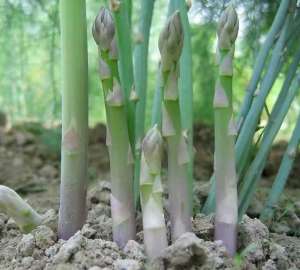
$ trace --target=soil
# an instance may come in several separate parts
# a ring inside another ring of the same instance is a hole
[[[162,256],[153,262],[147,262],[143,244],[143,235],[141,223],[141,214],[137,212],[137,241],[130,241],[122,251],[112,240],[110,209],[109,159],[105,143],[105,126],[100,124],[90,130],[89,147],[89,168],[88,215],[87,222],[81,230],[67,241],[58,240],[56,228],[59,197],[59,176],[60,144],[59,127],[55,129],[47,129],[37,123],[25,123],[7,130],[3,128],[0,131],[0,184],[13,188],[31,204],[40,213],[48,213],[50,217],[47,224],[39,226],[29,234],[22,234],[12,219],[0,213],[0,270],[9,269],[61,269],[88,269],[92,270],[103,269],[133,270],[138,269],[250,269],[300,269],[300,182],[297,176],[300,172],[300,154],[297,155],[295,165],[291,173],[287,187],[276,210],[274,221],[268,227],[257,219],[262,208],[265,198],[275,176],[287,142],[280,142],[273,147],[255,199],[239,227],[238,254],[234,259],[230,259],[221,241],[213,241],[214,216],[204,216],[198,213],[193,217],[193,232],[185,234],[163,252]],[[208,181],[213,169],[213,132],[211,128],[200,124],[195,126],[194,140],[195,150],[195,204],[200,208],[208,194]]]

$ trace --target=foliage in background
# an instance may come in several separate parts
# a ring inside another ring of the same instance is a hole
[[[12,122],[28,120],[37,120],[47,124],[56,123],[60,118],[60,61],[59,35],[58,0],[49,1],[45,0],[3,0],[0,4],[0,45],[2,49],[0,56],[0,87],[2,92],[0,98],[1,109],[6,112]],[[211,124],[213,119],[213,114],[211,105],[214,85],[215,63],[214,54],[216,22],[221,10],[228,1],[204,0],[195,0],[189,14],[192,25],[194,111],[195,120]],[[239,36],[237,47],[235,70],[236,79],[234,85],[236,95],[235,106],[236,112],[242,100],[246,86],[250,77],[257,50],[264,39],[274,17],[279,1],[264,0],[235,1],[241,21],[241,32]],[[88,32],[89,70],[89,103],[90,125],[106,121],[102,93],[99,89],[97,73],[97,56],[92,38],[91,31]],[[161,19],[165,17],[168,1],[156,0],[152,27],[150,37],[149,73],[148,86],[148,101],[152,100],[155,87],[156,73],[159,54],[155,44],[162,26]],[[88,0],[87,5],[88,30],[91,29],[94,15],[101,4],[105,4],[107,1]],[[267,101],[268,106],[272,106],[278,93],[283,80],[281,73]],[[132,25],[133,33],[137,33],[140,3],[132,5]],[[291,132],[288,123],[296,121],[293,111],[289,116],[280,135],[286,136]],[[152,102],[147,102],[146,113],[146,129],[150,124]],[[264,114],[262,121],[266,118]]]

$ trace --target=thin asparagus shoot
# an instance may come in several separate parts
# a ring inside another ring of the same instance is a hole
[[[128,241],[135,238],[135,219],[133,189],[133,163],[132,150],[130,142],[124,96],[123,92],[120,85],[118,67],[118,51],[115,45],[115,31],[113,18],[109,10],[105,8],[101,8],[95,20],[93,27],[93,35],[99,50],[99,59],[100,65],[99,72],[104,94],[107,119],[107,145],[109,150],[111,181],[112,190],[111,199],[111,208],[113,224],[113,239],[120,247],[124,247]]]
[[[299,92],[300,79],[297,75],[283,100],[281,105],[280,110],[276,111],[276,120],[269,122],[266,131],[263,135],[259,149],[254,159],[248,169],[245,175],[244,180],[240,188],[239,193],[239,218],[241,219],[245,213],[254,195],[257,184],[261,178],[261,174],[263,170],[264,166],[266,162],[267,156],[271,148],[273,142],[278,132],[289,109],[292,102],[295,98]]]
[[[277,204],[286,184],[287,180],[292,168],[298,148],[300,140],[300,113],[295,127],[287,148],[282,159],[279,170],[276,177],[268,196],[265,206],[260,216],[260,219],[267,223],[271,221]]]
[[[163,140],[160,131],[155,124],[147,133],[143,141],[142,146],[141,168],[140,183],[141,204],[143,215],[143,220],[144,242],[147,254],[150,259],[153,259],[161,255],[163,250],[167,247],[167,241],[166,230],[162,200],[162,194],[163,190],[161,180],[161,162],[163,150]]]
[[[179,102],[178,84],[179,70],[179,60],[183,45],[183,30],[179,11],[176,11],[170,18],[161,33],[159,39],[159,48],[161,56],[161,74],[163,81],[163,94],[162,117],[162,135],[167,139],[168,162],[168,177],[169,203],[169,207],[171,223],[171,230],[173,242],[182,234],[191,230],[191,211],[189,203],[190,199],[188,196],[188,176],[187,165],[189,161],[189,155],[186,134],[182,128],[181,119],[181,114]]]
[[[263,72],[268,55],[276,39],[276,36],[280,31],[284,23],[289,6],[290,0],[281,1],[280,5],[278,9],[270,30],[269,31],[263,45],[260,49],[257,57],[255,63],[253,70],[253,74],[248,86],[247,87],[245,96],[239,113],[238,120],[240,127],[241,128],[249,110],[251,106],[254,94],[257,88],[258,84]]]
[[[222,14],[218,26],[218,43],[217,47],[218,63],[218,77],[215,88],[214,104],[215,122],[215,143],[214,166],[216,181],[216,205],[215,228],[215,239],[223,241],[230,255],[233,256],[236,251],[237,225],[238,217],[237,180],[235,165],[235,157],[234,146],[236,129],[233,118],[232,96],[233,59],[235,46],[234,44],[237,37],[239,25],[238,17],[236,12],[232,5],[229,5]]]

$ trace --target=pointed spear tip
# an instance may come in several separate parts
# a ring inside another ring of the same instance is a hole
[[[180,14],[180,13],[177,9],[170,17],[167,22],[160,34],[159,37],[158,45],[161,56],[161,62],[162,70],[165,71],[170,70],[174,64],[179,60],[181,53],[183,45],[184,34]]]
[[[96,17],[93,25],[92,30],[93,37],[98,46],[103,50],[109,50],[110,46],[115,34],[115,28],[113,19],[110,10],[104,7],[101,7]]]
[[[233,45],[236,39],[238,34],[239,24],[238,16],[233,4],[231,2],[222,13],[218,24],[218,45],[219,49],[230,49]]]

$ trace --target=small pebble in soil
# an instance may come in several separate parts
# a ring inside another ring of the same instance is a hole
[[[114,263],[114,269],[117,270],[142,270],[143,268],[142,264],[137,261],[130,259],[124,259],[122,260],[118,260],[115,262]]]
[[[36,246],[41,249],[46,249],[54,244],[57,238],[56,234],[52,231],[52,229],[47,226],[43,225],[39,226],[31,232],[34,235]]]

